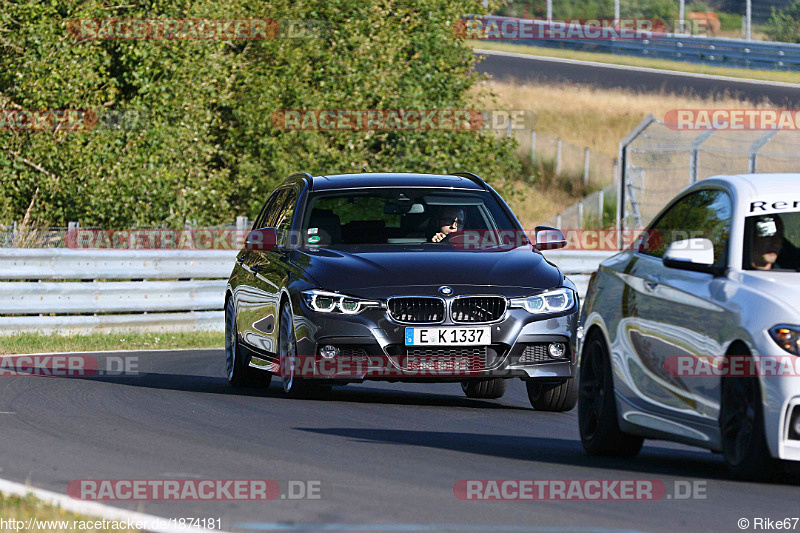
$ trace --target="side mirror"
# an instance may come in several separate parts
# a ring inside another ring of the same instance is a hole
[[[245,250],[262,251],[268,251],[274,248],[277,243],[277,232],[276,228],[271,227],[267,227],[254,230],[249,233],[245,241]]]
[[[537,226],[535,229],[535,248],[541,250],[559,249],[565,247],[567,243],[566,237],[560,229],[544,226]]]
[[[691,238],[689,239],[675,241],[669,245],[663,258],[663,262],[666,267],[678,269],[710,273],[716,275],[720,275],[724,272],[724,268],[719,266],[715,266],[714,250],[713,243],[708,238]]]

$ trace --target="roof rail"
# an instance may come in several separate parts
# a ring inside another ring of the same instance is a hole
[[[294,178],[300,178],[304,179],[308,182],[309,190],[313,190],[313,177],[310,173],[304,172],[298,172],[289,176],[286,181],[290,180]]]
[[[480,186],[485,190],[489,190],[488,185],[477,175],[473,173],[469,172],[455,172],[457,173],[452,173],[452,175],[461,177],[466,178],[472,181]]]

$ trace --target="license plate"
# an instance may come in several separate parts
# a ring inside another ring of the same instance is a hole
[[[491,344],[491,328],[487,327],[425,328],[410,327],[405,329],[405,346],[434,345],[458,345],[462,346],[485,345]]]

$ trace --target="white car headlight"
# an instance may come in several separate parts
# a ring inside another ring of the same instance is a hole
[[[525,308],[529,313],[536,314],[551,314],[566,311],[572,308],[575,304],[574,290],[564,287],[557,289],[548,291],[535,295],[524,298],[517,298],[510,300],[510,307]]]
[[[351,315],[357,314],[369,307],[381,307],[381,303],[377,301],[362,299],[324,290],[313,289],[302,292],[303,298],[308,307],[315,311],[325,313],[339,313]]]
[[[787,325],[778,325],[770,329],[769,333],[773,340],[786,351],[795,355],[800,355],[800,327]]]

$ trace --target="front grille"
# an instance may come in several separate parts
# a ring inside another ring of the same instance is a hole
[[[486,368],[487,347],[483,346],[476,347],[444,347],[408,348],[406,356],[401,365],[403,369],[413,371],[432,371],[436,373],[444,373],[468,371],[480,371]]]
[[[519,357],[519,363],[524,364],[544,363],[558,361],[569,360],[569,354],[565,352],[564,357],[556,359],[550,356],[548,352],[549,343],[537,343],[535,344],[527,344],[521,355]]]
[[[364,346],[360,345],[337,345],[340,351],[340,356],[363,356],[367,355],[367,351]]]
[[[407,356],[476,356],[485,357],[487,352],[486,346],[466,346],[464,347],[427,347],[423,348],[409,347],[407,349]]]
[[[444,301],[438,298],[424,297],[398,297],[400,298],[390,298],[387,305],[390,316],[397,321],[408,323],[437,323],[443,320],[445,312]]]
[[[476,296],[472,297],[464,297],[454,299],[451,305],[451,317],[453,322],[470,323],[492,322],[500,319],[505,312],[506,306],[506,302],[504,298],[493,296]]]

